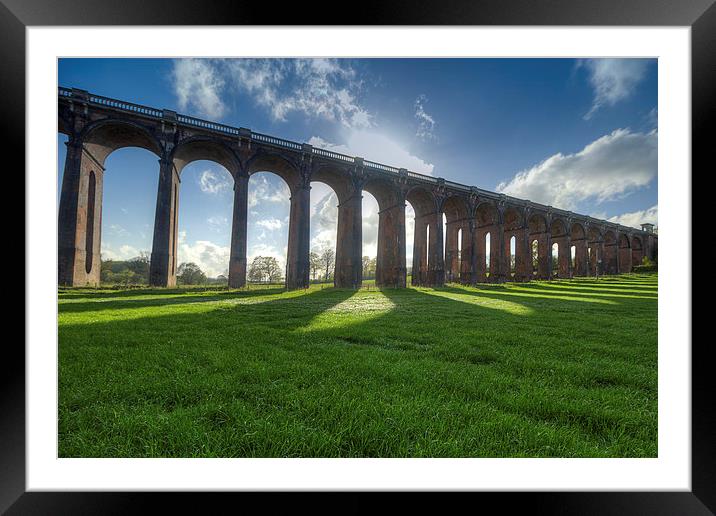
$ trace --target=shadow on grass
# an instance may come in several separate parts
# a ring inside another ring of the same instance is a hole
[[[276,293],[285,290],[285,286],[276,284],[277,285],[257,285],[239,289],[233,289],[216,285],[179,287],[173,288],[155,288],[146,286],[128,287],[101,287],[97,288],[91,287],[84,287],[58,288],[58,295],[59,299],[92,298],[114,298],[133,297],[145,295],[159,295],[192,294],[210,292],[216,292],[217,294],[228,295],[239,293],[251,293],[255,292]]]
[[[76,426],[67,414],[79,403],[65,398],[69,383],[85,394],[88,371],[96,370],[97,382],[111,378],[120,383],[127,372],[141,379],[168,378],[149,390],[140,381],[129,399],[118,397],[130,409],[158,406],[154,419],[191,406],[207,413],[205,419],[214,421],[216,400],[239,399],[248,409],[247,416],[234,416],[222,405],[221,417],[240,427],[250,417],[297,429],[291,443],[277,447],[284,434],[232,434],[220,455],[229,456],[237,450],[258,450],[259,455],[286,454],[317,456],[310,451],[311,435],[331,435],[321,456],[400,456],[406,444],[422,440],[434,429],[434,410],[446,410],[446,403],[476,404],[485,409],[480,418],[465,420],[466,430],[498,414],[522,419],[550,433],[556,427],[578,430],[586,447],[574,455],[594,453],[583,450],[608,450],[611,443],[632,435],[626,443],[633,447],[645,424],[654,424],[648,416],[638,417],[598,408],[604,389],[630,388],[650,394],[652,379],[647,374],[646,389],[633,379],[611,377],[600,361],[590,365],[590,348],[620,344],[622,336],[612,334],[608,324],[599,323],[605,305],[590,305],[582,300],[565,300],[543,292],[520,296],[515,308],[530,308],[519,313],[478,302],[503,301],[511,289],[501,284],[476,288],[447,287],[439,289],[380,289],[389,304],[369,317],[350,317],[361,308],[356,291],[329,288],[268,299],[254,304],[238,305],[223,304],[202,313],[163,313],[130,320],[93,321],[91,325],[67,324],[60,326],[60,428],[60,456],[66,456],[65,441]],[[558,387],[579,393],[582,385],[596,387],[584,394],[586,404],[556,402],[551,389]],[[189,435],[221,435],[213,426],[202,427],[204,419],[192,419]],[[160,455],[187,455],[192,446],[164,444],[159,440]],[[464,441],[465,453],[491,449],[485,443]],[[651,304],[641,299],[620,299],[613,302],[615,310],[631,304]],[[321,315],[341,305],[340,315],[331,324]],[[74,370],[71,376],[73,360],[93,361],[92,367]],[[516,454],[507,440],[494,456]],[[646,450],[655,446],[656,431],[646,433]],[[234,368],[242,363],[251,363],[253,377]],[[353,392],[352,401],[339,405],[341,391]],[[445,296],[452,294],[475,296],[475,303]],[[132,445],[128,456],[144,456],[140,445]],[[446,427],[444,441],[461,438]],[[556,377],[549,374],[558,364],[566,368]],[[655,360],[655,350],[642,359],[648,365]],[[119,309],[137,305],[119,302],[112,308]],[[217,375],[227,377],[226,385],[215,383]],[[117,403],[118,395],[113,391],[106,402]],[[187,386],[176,383],[178,377],[191,379]],[[392,418],[402,421],[403,426],[390,427]],[[387,442],[389,430],[401,438]],[[222,295],[209,297],[206,301],[227,299]],[[582,320],[592,318],[593,324],[584,326]],[[509,432],[509,424],[501,423],[504,432]],[[652,345],[643,336],[643,348]],[[409,413],[414,420],[399,419]],[[613,363],[622,366],[621,355]],[[579,368],[577,377],[569,367]],[[307,370],[316,372],[300,377]]]
[[[210,296],[196,295],[202,290],[187,290],[161,289],[140,291],[136,291],[127,296],[137,297],[133,299],[122,299],[121,295],[115,296],[111,295],[93,296],[97,300],[86,302],[79,301],[59,302],[58,307],[58,313],[78,313],[92,311],[114,310],[125,308],[135,308],[156,307],[170,305],[194,304],[275,295],[286,293],[285,289],[271,288],[267,289],[229,290],[219,293],[214,290],[203,291],[214,294]],[[82,298],[91,296],[77,296]],[[155,295],[163,297],[151,297]]]

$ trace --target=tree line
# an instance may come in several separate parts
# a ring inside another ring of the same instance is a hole
[[[139,256],[126,260],[116,260],[110,259],[101,261],[101,283],[107,285],[140,286],[149,284],[150,261],[148,253],[142,252]],[[247,270],[247,281],[251,283],[274,284],[284,282],[284,272],[276,258],[268,256],[256,256],[252,261]],[[209,277],[195,262],[183,262],[177,268],[177,285],[228,285],[228,271],[215,277]],[[309,256],[311,281],[315,283],[333,281],[335,269],[335,252],[333,248],[325,248],[319,250],[311,251]],[[362,256],[362,271],[364,279],[374,279],[376,270],[376,257]]]

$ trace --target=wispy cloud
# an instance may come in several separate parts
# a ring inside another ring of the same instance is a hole
[[[247,94],[258,105],[266,108],[274,120],[285,121],[290,114],[296,112],[310,117],[335,121],[346,127],[363,128],[372,126],[372,115],[358,101],[363,83],[347,60],[331,59],[253,59],[178,59],[174,61],[174,89],[182,109],[193,108],[203,115],[219,118],[228,111],[226,101],[221,97],[229,92]]]
[[[424,140],[431,140],[435,138],[434,133],[434,129],[436,124],[434,118],[426,112],[424,106],[427,101],[427,97],[424,95],[419,95],[414,104],[415,110],[415,117],[418,122],[418,126],[415,135]]]
[[[290,199],[290,190],[283,180],[274,175],[260,172],[251,176],[249,183],[248,204],[250,208],[258,206],[261,202],[278,203],[288,203]]]
[[[283,225],[282,221],[272,217],[273,218],[264,219],[257,221],[256,224],[258,226],[264,228],[269,231],[273,231],[281,229]]]
[[[642,223],[651,223],[658,227],[658,205],[655,205],[645,210],[640,210],[611,217],[608,220],[612,222],[618,223],[623,225],[640,229]]]
[[[225,85],[224,77],[209,60],[193,58],[189,59],[177,59],[173,61],[172,78],[175,92],[181,110],[196,110],[199,115],[212,118],[221,118],[227,110],[222,97],[222,92]]]
[[[578,66],[584,66],[588,72],[590,82],[594,91],[594,99],[590,110],[584,115],[584,119],[589,119],[601,108],[611,106],[630,97],[639,83],[644,79],[650,60],[620,58],[618,59],[592,59],[580,61]]]
[[[527,199],[565,209],[575,209],[579,202],[592,198],[598,203],[622,197],[639,188],[647,186],[657,175],[657,131],[645,133],[633,132],[627,129],[618,129],[585,146],[583,150],[573,154],[556,154],[527,170],[519,172],[509,181],[500,183],[495,190],[520,198]]]
[[[232,185],[231,179],[225,174],[218,174],[210,170],[204,170],[199,176],[197,180],[200,188],[202,192],[210,194],[217,194],[225,190],[229,190]]]

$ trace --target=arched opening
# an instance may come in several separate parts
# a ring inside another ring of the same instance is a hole
[[[565,221],[560,218],[553,218],[551,225],[552,257],[551,264],[552,275],[563,279],[572,277],[572,267],[570,239]]]
[[[88,198],[87,209],[86,239],[85,246],[86,251],[85,266],[86,273],[90,273],[93,265],[93,255],[92,251],[93,247],[94,227],[94,216],[96,188],[96,175],[93,169],[89,174]]]
[[[228,286],[232,235],[235,181],[230,171],[217,162],[204,159],[187,161],[179,160],[181,187],[173,192],[174,202],[177,207],[177,215],[173,220],[171,233],[177,235],[176,260],[172,265],[172,275],[176,275],[177,285],[197,285],[214,284],[224,286]]]
[[[643,245],[641,237],[637,236],[632,236],[632,266],[641,265],[644,257],[644,252]]]
[[[477,282],[495,282],[499,281],[500,255],[502,250],[498,242],[497,227],[499,219],[497,209],[492,201],[482,201],[478,205],[475,211],[475,232],[474,236],[476,259],[476,269],[475,273]]]
[[[471,254],[472,246],[468,204],[464,198],[459,196],[450,196],[443,202],[442,207],[445,224],[444,229],[444,258],[445,278],[446,282],[459,282],[467,284],[473,281],[472,274]]]
[[[291,194],[288,183],[282,177],[271,171],[256,171],[249,176],[248,185],[247,245],[246,249],[247,261],[246,281],[250,284],[281,284],[288,282],[288,251],[291,208]]]
[[[534,242],[537,241],[536,255],[538,264],[536,276],[541,279],[550,279],[550,275],[552,247],[549,243],[549,236],[546,218],[543,214],[537,213],[533,213],[528,220],[528,227],[533,249],[533,262],[535,253],[534,246]]]
[[[412,207],[414,214],[413,239],[412,252],[406,248],[406,256],[412,255],[411,280],[411,285],[434,286],[443,283],[442,251],[443,247],[442,238],[442,213],[438,212],[436,201],[431,191],[421,186],[416,186],[407,191],[406,198],[407,203]],[[406,222],[411,218],[406,213]]]
[[[610,230],[607,230],[604,235],[604,273],[612,275],[618,273],[618,248],[616,236],[614,232]]]
[[[631,272],[632,264],[632,256],[631,245],[628,237],[625,233],[620,233],[618,238],[619,254],[619,273],[627,273]]]
[[[407,282],[411,285],[420,285],[424,271],[421,272],[421,265],[424,269],[427,252],[427,239],[426,228],[416,229],[416,216],[413,204],[406,200],[405,205],[405,249]],[[421,235],[416,239],[416,232],[421,230]],[[420,243],[416,246],[416,240]],[[416,261],[418,262],[417,268]]]
[[[589,252],[588,256],[589,266],[589,274],[595,276],[599,276],[603,274],[603,263],[604,259],[603,242],[601,231],[595,226],[590,226],[588,232],[588,240]]]
[[[574,269],[575,265],[576,249],[577,249],[575,245],[570,246],[570,252],[569,257],[570,261],[570,265],[572,272]]]
[[[363,284],[375,284],[377,267],[377,258],[379,223],[379,209],[378,202],[372,194],[364,190],[362,198],[362,274]]]
[[[310,282],[315,283],[334,284],[337,256],[338,212],[339,200],[335,191],[327,183],[311,181],[310,201],[311,205],[310,236]]]
[[[109,155],[106,161],[102,184],[101,243],[101,258],[102,262],[101,281],[107,284],[149,284],[150,263],[156,212],[157,192],[159,181],[159,164],[155,155],[143,149],[137,148],[122,148]]]
[[[524,281],[525,271],[524,273],[525,266],[524,261],[525,257],[524,240],[524,225],[522,213],[516,207],[507,207],[503,214],[503,255],[505,262],[503,266],[506,280],[513,280]]]
[[[535,239],[531,241],[531,253],[532,273],[534,277],[538,277],[539,273],[539,240]]]
[[[509,267],[510,277],[514,277],[516,273],[516,237],[512,236],[510,239],[510,254],[509,252],[510,262]]]
[[[257,256],[274,258],[280,265],[281,259],[285,260],[284,275],[286,289],[308,288],[310,280],[310,184],[306,184],[301,174],[299,165],[294,161],[292,156],[276,151],[266,151],[262,150],[250,158],[244,167],[249,177],[248,184],[249,224],[247,240],[248,244],[249,264]],[[281,230],[272,232],[273,238],[271,243],[258,237],[269,235],[256,229],[252,232],[252,219],[265,220],[266,217],[285,220],[286,226],[286,234]],[[274,208],[276,204],[288,205],[288,218],[283,211],[268,213],[257,207],[264,206],[263,210]],[[254,198],[258,201],[252,208],[251,203]],[[274,259],[265,260],[275,266]],[[266,177],[265,173],[274,174]],[[274,176],[279,176],[281,182]],[[252,188],[253,180],[256,186]],[[272,192],[267,195],[262,192]]]
[[[572,272],[573,276],[583,277],[588,275],[588,265],[587,246],[586,235],[584,227],[581,223],[573,223],[570,229],[570,240],[574,247],[573,256]]]
[[[485,240],[484,266],[486,271],[485,275],[488,281],[491,275],[491,232],[485,232]]]

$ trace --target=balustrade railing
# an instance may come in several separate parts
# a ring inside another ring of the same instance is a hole
[[[208,129],[232,135],[238,135],[240,129],[229,126],[192,117],[184,115],[177,115],[177,122],[185,124]]]
[[[364,162],[364,166],[386,172],[395,174],[399,174],[399,169],[397,168],[386,165],[379,163],[366,160]]]
[[[313,153],[320,156],[327,157],[335,159],[353,163],[355,162],[354,158],[349,156],[338,153],[324,149],[314,147],[312,150]]]
[[[294,150],[302,150],[302,145],[298,143],[267,135],[256,133],[252,131],[251,135],[252,139],[259,141]]]

